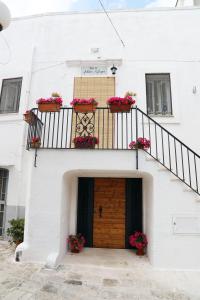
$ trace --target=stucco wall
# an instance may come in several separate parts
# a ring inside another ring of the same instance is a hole
[[[33,168],[34,153],[25,151],[27,131],[27,125],[22,122],[22,115],[25,110],[34,106],[36,98],[49,96],[53,91],[60,92],[65,100],[63,105],[68,105],[73,96],[73,80],[75,76],[81,76],[81,64],[104,64],[108,66],[108,73],[110,77],[110,59],[120,62],[116,76],[116,95],[122,95],[129,89],[137,92],[137,105],[146,112],[145,73],[171,73],[173,117],[156,117],[157,121],[162,123],[193,149],[199,152],[200,144],[196,136],[200,125],[199,114],[200,77],[199,58],[200,8],[178,9],[140,10],[136,11],[112,12],[111,16],[125,43],[124,49],[103,13],[66,14],[62,13],[15,19],[7,30],[3,33],[9,45],[9,51],[4,41],[0,38],[0,60],[2,64],[0,70],[0,88],[2,79],[22,76],[23,80],[19,114],[0,115],[0,136],[2,143],[0,150],[0,167],[7,167],[10,171],[7,201],[7,217],[20,215],[27,201],[26,215],[27,219],[24,248],[28,247],[23,255],[25,259],[45,261],[50,254],[49,262],[59,261],[65,251],[66,236],[75,229],[75,200],[64,202],[65,198],[76,199],[76,178],[81,174],[103,174],[131,176],[137,176],[135,169],[135,159],[132,152],[92,152],[66,151],[39,151],[38,168]],[[199,244],[197,236],[172,236],[171,219],[173,213],[199,213],[199,207],[191,194],[182,192],[182,183],[170,183],[170,189],[167,184],[169,174],[158,173],[152,163],[142,160],[141,167],[145,184],[144,194],[146,199],[152,194],[152,201],[145,203],[145,229],[151,242],[148,251],[151,262],[156,266],[163,267],[168,266],[180,268],[199,268]],[[99,54],[91,54],[91,47],[101,48]],[[196,245],[191,255],[188,241]],[[73,212],[68,220],[62,211]],[[181,249],[181,254],[175,260],[174,252]],[[197,93],[193,94],[193,87],[197,87]],[[66,174],[73,171],[77,174]],[[88,165],[90,155],[92,159]],[[154,184],[151,184],[152,176]]]
[[[141,150],[139,154],[139,163],[140,169],[136,172],[135,159],[135,151],[126,152],[122,151],[116,151],[114,156],[111,151],[93,151],[79,150],[57,151],[52,152],[45,150],[39,152],[38,161],[38,167],[32,169],[31,190],[26,213],[26,227],[25,242],[18,249],[22,249],[22,260],[46,262],[50,266],[55,266],[60,262],[67,250],[66,241],[68,235],[76,232],[76,224],[77,216],[76,212],[77,202],[77,179],[79,176],[86,177],[108,177],[143,178],[143,193],[144,219],[143,228],[148,237],[149,242],[148,249],[148,256],[151,262],[154,266],[159,268],[190,269],[199,269],[199,252],[200,246],[199,235],[186,234],[178,235],[173,233],[173,217],[178,215],[193,216],[199,215],[200,209],[200,204],[197,200],[195,194],[184,191],[185,185],[177,181],[171,181],[171,174],[167,171],[160,170],[156,162],[146,160],[146,154]]]
[[[22,114],[28,108],[35,106],[35,100],[41,96],[45,97],[50,95],[52,91],[59,91],[65,100],[63,104],[68,105],[73,96],[73,76],[81,76],[81,62],[89,65],[91,60],[95,64],[102,63],[108,65],[108,75],[110,75],[109,59],[119,59],[123,61],[118,68],[116,79],[116,95],[123,95],[126,90],[135,90],[138,94],[137,105],[146,111],[146,100],[145,73],[158,73],[169,72],[171,76],[173,112],[175,116],[162,118],[156,117],[157,121],[162,123],[193,149],[199,152],[200,148],[199,141],[196,137],[196,130],[199,126],[199,116],[200,104],[199,100],[200,86],[199,50],[200,42],[198,38],[200,31],[199,20],[200,8],[143,10],[134,11],[112,12],[111,16],[125,43],[124,49],[103,13],[62,14],[53,14],[14,19],[11,25],[3,34],[9,45],[9,50],[4,40],[0,39],[1,66],[0,71],[0,89],[1,87],[2,79],[23,76],[23,80],[19,114],[0,114],[0,137],[3,142],[0,151],[0,166],[10,166],[19,169],[23,157],[27,128],[22,121]],[[100,47],[100,53],[92,55],[90,51],[92,47]],[[17,200],[8,198],[8,203],[20,201],[21,205],[25,205],[23,197]],[[197,94],[192,92],[194,86],[197,86]],[[21,181],[19,173],[16,183]],[[26,168],[23,174],[27,179]]]
[[[196,140],[194,130],[199,124],[198,116],[200,84],[199,51],[200,43],[198,38],[200,31],[199,21],[200,9],[195,8],[180,9],[141,10],[135,11],[113,12],[111,16],[125,43],[124,49],[103,13],[67,14],[56,14],[17,19],[13,21],[11,25],[4,34],[10,46],[12,56],[8,64],[2,66],[0,73],[0,79],[19,76],[23,76],[23,84],[19,118],[26,107],[35,107],[35,100],[40,97],[49,96],[53,90],[61,93],[67,105],[73,96],[73,76],[81,76],[81,67],[76,61],[90,61],[106,63],[110,59],[121,59],[122,63],[118,68],[116,79],[116,95],[122,95],[128,90],[135,90],[138,94],[138,106],[146,111],[146,100],[145,73],[171,73],[173,117],[157,118],[159,122],[165,122],[166,126],[192,147],[198,151],[200,146]],[[0,46],[2,60],[6,61],[8,51],[2,40]],[[100,53],[92,55],[90,51],[92,47],[100,47]],[[192,92],[195,85],[197,89],[197,94]],[[111,75],[109,69],[107,75]]]

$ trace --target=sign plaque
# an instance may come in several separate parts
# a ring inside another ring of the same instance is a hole
[[[107,74],[107,67],[105,66],[82,66],[81,68],[81,72],[82,76],[106,76]]]

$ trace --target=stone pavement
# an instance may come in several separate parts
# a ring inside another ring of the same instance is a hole
[[[200,272],[185,271],[179,272],[159,271],[152,268],[146,257],[137,257],[132,251],[126,250],[85,249],[81,254],[70,254],[66,256],[62,264],[55,270],[50,270],[39,264],[19,263],[13,261],[13,248],[5,242],[0,242],[0,299],[7,300],[16,300],[20,299],[25,300],[63,300],[101,300],[105,299],[114,300],[194,300],[200,300]]]

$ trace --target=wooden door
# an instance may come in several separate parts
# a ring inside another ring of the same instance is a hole
[[[94,204],[93,227],[93,247],[102,248],[114,248],[119,249],[125,248],[125,212],[126,208],[125,193],[125,179],[113,178],[96,178],[94,184]]]

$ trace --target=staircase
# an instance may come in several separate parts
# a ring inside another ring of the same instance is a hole
[[[27,149],[31,149],[31,141],[33,137],[39,137],[41,141],[40,149],[52,149],[56,150],[61,149],[74,149],[73,138],[79,136],[85,136],[89,135],[98,137],[99,143],[94,150],[127,150],[132,151],[129,147],[129,143],[139,137],[145,137],[151,141],[151,145],[147,152],[151,159],[158,162],[164,168],[170,172],[178,180],[184,183],[188,189],[200,195],[199,177],[200,169],[200,156],[189,147],[140,109],[134,106],[129,113],[110,113],[109,108],[97,108],[96,113],[75,113],[73,108],[64,107],[58,112],[40,112],[35,108],[31,110],[36,116],[36,120],[34,124],[29,125],[27,144]],[[139,150],[136,150],[136,162],[137,168],[139,168],[138,161]],[[35,163],[36,165],[37,148],[35,154]]]
[[[151,158],[156,161],[162,166],[161,170],[165,169],[169,171],[173,174],[173,181],[176,179],[182,181],[187,187],[186,191],[191,190],[200,196],[199,188],[199,184],[200,156],[171,133],[141,110],[138,108],[136,108],[137,120],[138,124],[137,136],[148,137],[151,141],[151,145],[148,151],[146,151]]]

